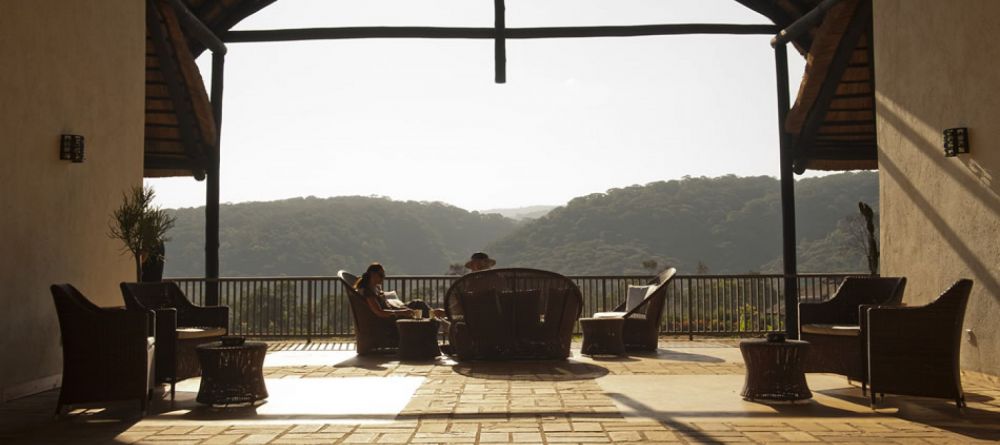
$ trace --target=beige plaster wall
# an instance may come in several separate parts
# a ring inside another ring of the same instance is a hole
[[[973,332],[962,337],[962,367],[968,370],[1000,375],[1000,262],[1000,46],[996,37],[1000,34],[1000,0],[875,0],[874,8],[881,207],[882,274],[908,276],[905,300],[915,303],[929,302],[960,277],[976,281],[964,325]],[[952,158],[944,158],[942,129],[969,126],[971,153]]]
[[[101,305],[122,305],[117,283],[135,276],[127,257],[120,255],[119,244],[107,236],[109,215],[119,202],[122,191],[142,182],[144,101],[145,2],[133,0],[0,0],[0,163],[0,392],[0,401],[57,381],[62,368],[59,329],[48,285],[58,282],[71,282]],[[80,165],[58,159],[59,136],[65,132],[86,136],[86,161]]]

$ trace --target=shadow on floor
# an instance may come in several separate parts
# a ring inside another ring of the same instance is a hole
[[[472,378],[492,380],[523,380],[546,381],[565,381],[595,379],[607,375],[609,369],[596,365],[569,360],[563,361],[478,362],[470,362],[456,363],[451,369],[458,374]]]

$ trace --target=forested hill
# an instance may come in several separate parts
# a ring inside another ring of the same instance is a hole
[[[776,178],[726,176],[715,178],[687,178],[613,190],[576,198],[542,217],[520,223],[497,214],[482,214],[439,203],[405,202],[366,197],[310,198],[223,205],[220,212],[222,276],[334,275],[341,268],[360,272],[370,261],[383,261],[391,274],[445,274],[452,263],[464,263],[472,252],[485,249],[500,267],[527,266],[573,274],[646,273],[672,264],[683,273],[736,273],[781,271],[780,185]],[[865,272],[863,250],[852,248],[852,234],[857,233],[858,201],[865,201],[878,211],[877,173],[861,172],[798,180],[796,186],[800,272]],[[166,277],[203,276],[203,208],[171,210],[178,220],[166,248]]]
[[[747,177],[725,176],[716,178],[689,178],[629,187],[576,198],[539,219],[531,221],[489,247],[489,252],[504,266],[528,266],[574,274],[640,273],[670,265],[677,267],[681,273],[748,273],[781,271],[780,181],[771,177]],[[856,233],[859,201],[864,201],[878,211],[878,186],[876,172],[839,174],[796,181],[796,197],[800,272],[854,272],[866,270],[863,251],[852,247],[852,232]]]
[[[444,274],[451,263],[466,261],[471,253],[482,249],[490,242],[510,233],[518,223],[497,214],[482,214],[439,203],[393,201],[385,198],[358,197],[314,198],[310,197],[268,202],[257,202],[223,205],[220,209],[220,261],[222,276],[278,276],[333,275],[340,269],[360,271],[371,261],[383,261],[390,274]],[[170,240],[166,246],[165,277],[204,276],[204,208],[188,208],[169,211],[177,218],[176,226],[169,234]]]

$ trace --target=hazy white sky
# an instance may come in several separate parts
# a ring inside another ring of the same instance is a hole
[[[470,210],[543,204],[562,204],[573,197],[629,185],[690,176],[778,175],[774,60],[768,36],[695,36],[521,40],[507,42],[507,85],[493,84],[493,43],[489,40],[356,40],[229,44],[226,66],[221,183],[222,202],[265,201],[299,196],[380,195],[402,200],[444,201]],[[237,30],[337,26],[493,26],[492,0],[280,0],[239,24]],[[767,19],[731,0],[507,0],[508,27],[682,23],[769,23]],[[159,203],[167,208],[204,205],[206,183],[187,178],[146,180],[156,188]],[[793,98],[805,61],[790,50]],[[198,59],[206,80],[210,78],[210,55]]]

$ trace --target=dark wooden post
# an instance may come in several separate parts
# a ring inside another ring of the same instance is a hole
[[[774,46],[775,51],[778,109],[780,161],[780,182],[781,192],[783,264],[785,311],[785,325],[788,338],[798,339],[798,316],[797,309],[798,299],[795,215],[793,160],[788,135],[785,130],[786,118],[790,107],[787,50],[785,43]]]
[[[217,306],[219,302],[219,213],[220,191],[219,173],[220,167],[222,108],[225,54],[220,52],[212,52],[212,63],[211,102],[215,119],[217,139],[208,160],[206,192],[205,254],[205,266],[206,288],[205,292],[206,304],[210,306]]]
[[[495,18],[495,36],[494,40],[495,46],[495,83],[503,85],[506,81],[506,56],[505,41],[506,37],[505,16],[505,9],[504,0],[494,0]]]

